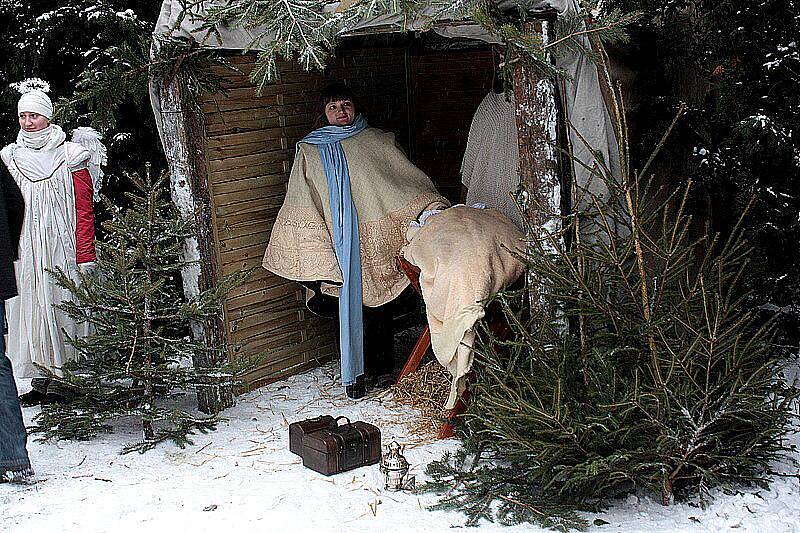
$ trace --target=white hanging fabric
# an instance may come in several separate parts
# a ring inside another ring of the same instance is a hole
[[[514,104],[506,99],[506,95],[490,92],[482,101],[473,117],[468,136],[467,145],[461,166],[462,182],[467,189],[466,202],[469,205],[479,202],[485,203],[487,207],[496,209],[509,218],[519,229],[524,231],[524,222],[520,211],[510,193],[515,192],[519,185],[518,166],[519,154]]]

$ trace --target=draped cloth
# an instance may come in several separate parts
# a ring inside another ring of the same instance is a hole
[[[358,214],[352,199],[347,161],[340,142],[362,132],[368,126],[363,116],[359,115],[352,125],[342,127],[338,126],[328,126],[316,129],[299,142],[317,146],[322,164],[328,188],[334,248],[343,278],[343,282],[340,288],[339,307],[339,319],[342,381],[344,385],[353,384],[364,371],[362,301],[362,282],[359,245]]]
[[[420,269],[419,280],[431,334],[432,349],[438,361],[449,371],[453,378],[446,408],[452,408],[465,387],[464,378],[472,367],[473,359],[472,346],[475,338],[474,323],[485,315],[484,301],[510,285],[524,272],[524,266],[511,251],[521,253],[524,249],[523,235],[511,220],[495,209],[477,209],[461,205],[443,211],[429,217],[421,227],[411,227],[408,231],[409,244],[404,249],[404,258]]]
[[[35,377],[40,374],[34,363],[56,370],[75,357],[75,349],[66,343],[66,335],[77,337],[86,333],[86,325],[76,323],[55,306],[74,297],[69,290],[58,286],[49,271],[59,268],[75,282],[79,281],[76,253],[76,207],[73,171],[83,168],[90,155],[82,146],[65,141],[65,135],[59,126],[51,125],[46,134],[47,139],[35,138],[31,146],[40,146],[39,150],[28,146],[32,140],[21,134],[17,143],[10,144],[0,151],[0,158],[20,188],[25,201],[25,217],[20,240],[19,259],[15,264],[19,296],[6,301],[6,313],[9,326],[7,349],[18,377]]]
[[[521,230],[525,229],[522,214],[510,193],[516,192],[520,182],[518,171],[519,148],[514,104],[503,94],[490,92],[481,102],[473,117],[468,136],[466,148],[461,167],[462,183],[467,189],[466,204],[470,205],[480,202],[491,208],[495,208],[505,215]]]
[[[396,265],[396,258],[405,242],[405,233],[408,223],[429,207],[449,205],[447,200],[438,194],[429,177],[412,164],[395,143],[394,135],[374,128],[367,127],[352,135],[338,141],[346,162],[352,203],[357,214],[358,255],[360,263],[362,303],[369,307],[376,307],[392,301],[409,285],[409,281]],[[319,146],[300,141],[297,148],[284,202],[277,216],[262,263],[265,268],[282,277],[297,281],[322,281],[321,289],[324,294],[339,296],[344,278],[336,252],[334,219],[338,219],[342,213],[334,216],[329,185]]]

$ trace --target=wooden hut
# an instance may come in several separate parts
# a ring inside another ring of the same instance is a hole
[[[359,106],[373,126],[393,131],[413,162],[427,173],[445,196],[457,201],[460,188],[459,172],[471,119],[482,98],[491,90],[495,73],[490,38],[474,38],[476,25],[444,20],[439,31],[419,32],[386,17],[363,24],[345,37],[324,72],[305,72],[298,64],[279,63],[278,79],[258,95],[248,76],[255,64],[255,54],[237,51],[237,43],[249,42],[249,37],[232,28],[219,44],[238,71],[215,67],[225,92],[190,95],[180,74],[171,80],[154,79],[150,89],[170,170],[175,201],[185,213],[198,216],[198,236],[186,244],[189,258],[200,261],[183,277],[187,295],[217,283],[221,277],[241,269],[255,269],[248,282],[228,294],[221,317],[204,331],[210,343],[227,346],[228,357],[263,356],[262,363],[245,377],[249,389],[312,367],[336,354],[334,324],[306,311],[301,286],[260,268],[270,231],[282,202],[297,141],[312,129],[317,115],[319,89],[333,80],[346,82],[359,97]],[[558,204],[561,185],[560,161],[552,147],[559,134],[557,87],[521,66],[514,79],[521,150],[520,170],[529,192],[541,201]],[[189,39],[197,37],[192,26],[174,27],[179,1],[165,0],[156,32]],[[547,22],[537,25],[538,31],[547,31]]]

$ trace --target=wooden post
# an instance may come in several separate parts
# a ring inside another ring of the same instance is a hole
[[[520,188],[518,198],[529,222],[528,239],[546,239],[548,234],[553,235],[561,230],[561,184],[559,175],[558,124],[559,114],[555,81],[539,70],[522,54],[516,54],[513,76],[513,88],[516,108],[515,112],[518,131]],[[530,294],[530,302],[532,309],[538,305],[538,282],[530,270],[527,278]],[[546,43],[551,27],[549,20],[528,24],[527,30],[541,32]]]
[[[186,240],[184,251],[185,267],[183,273],[184,292],[187,298],[193,298],[201,292],[215,286],[217,278],[217,260],[213,236],[211,204],[206,170],[203,116],[199,108],[187,98],[184,77],[179,73],[167,84],[162,80],[153,80],[161,103],[163,143],[169,170],[172,198],[182,216],[194,218],[197,232],[195,236]],[[205,383],[197,387],[198,409],[205,413],[217,413],[234,405],[232,379],[230,375],[217,374]],[[195,357],[193,364],[198,368],[216,368],[220,359],[228,356],[222,349],[225,345],[225,330],[222,316],[218,316],[207,323],[193,325],[194,338],[202,338],[210,349],[204,357]]]

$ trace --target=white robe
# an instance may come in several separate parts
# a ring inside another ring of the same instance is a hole
[[[75,322],[54,305],[73,298],[71,292],[58,286],[48,270],[61,269],[74,280],[78,280],[76,256],[76,210],[72,171],[85,167],[89,154],[81,145],[63,141],[65,135],[57,126],[52,139],[42,150],[32,150],[16,143],[6,146],[0,153],[0,157],[19,186],[25,201],[25,218],[20,239],[19,258],[15,265],[19,296],[6,300],[6,313],[8,324],[7,351],[18,377],[35,377],[42,374],[32,363],[37,363],[58,373],[58,369],[75,357],[75,349],[67,344],[65,333],[72,337],[84,334],[86,326]]]
[[[514,104],[506,100],[506,95],[490,92],[481,102],[473,117],[468,136],[467,145],[461,167],[463,185],[467,188],[466,205],[472,205],[479,202],[490,208],[495,208],[508,217],[523,232],[525,228],[522,214],[510,194],[516,192],[520,182],[518,171],[518,162],[519,154]]]

